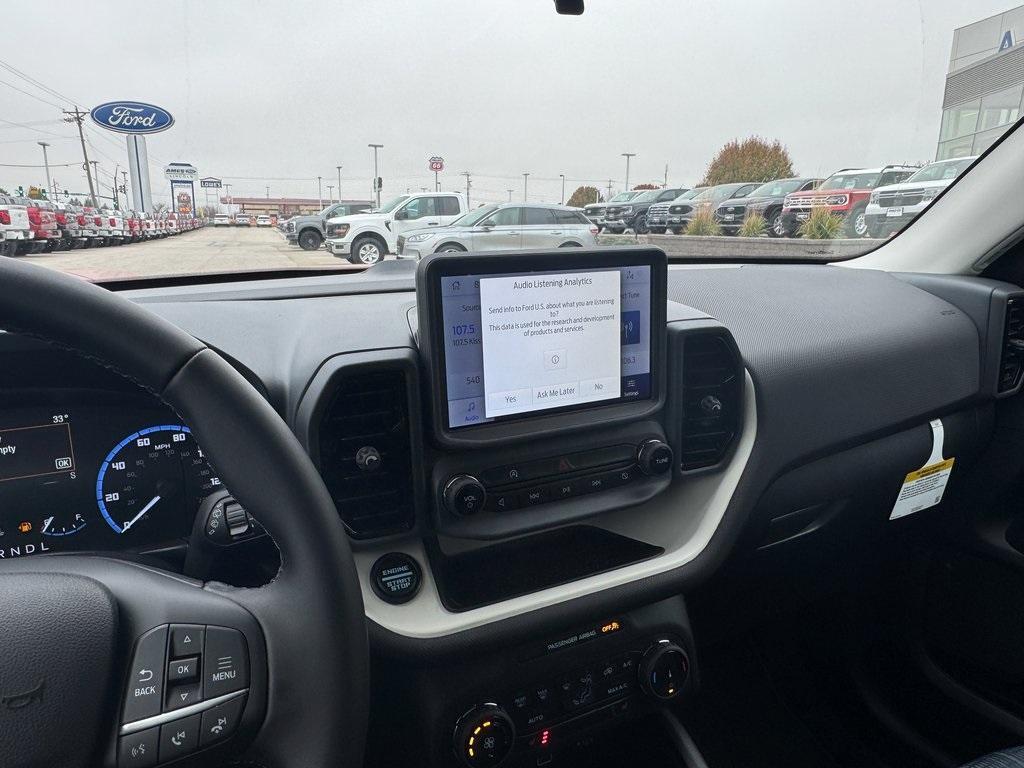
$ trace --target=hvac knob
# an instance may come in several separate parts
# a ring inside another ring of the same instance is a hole
[[[443,499],[445,507],[452,513],[462,516],[472,515],[482,510],[486,497],[486,490],[479,480],[470,475],[457,475],[450,479],[443,489]]]
[[[642,472],[650,476],[663,474],[671,470],[673,462],[673,452],[670,446],[661,440],[651,439],[642,443],[638,451],[637,462]]]
[[[644,655],[639,666],[640,684],[642,689],[653,697],[663,700],[674,698],[682,688],[689,673],[689,660],[684,650],[669,640],[659,640]]]
[[[512,750],[515,739],[515,727],[508,715],[502,708],[494,704],[483,704],[467,712],[457,723],[454,735],[454,751],[463,764],[471,768],[495,768],[501,764]]]

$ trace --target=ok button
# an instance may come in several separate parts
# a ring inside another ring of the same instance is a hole
[[[194,656],[173,661],[169,664],[167,677],[169,682],[186,681],[191,681],[197,679],[199,675],[199,658]]]

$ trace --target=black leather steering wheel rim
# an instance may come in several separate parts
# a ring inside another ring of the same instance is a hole
[[[271,405],[222,357],[182,330],[129,300],[79,279],[10,259],[0,259],[0,329],[36,337],[87,356],[130,378],[170,405],[193,431],[229,489],[269,532],[281,551],[281,568],[273,582],[261,588],[239,589],[212,583],[184,592],[180,600],[202,593],[207,601],[214,595],[237,604],[254,617],[264,636],[268,666],[266,715],[246,757],[268,766],[361,766],[368,713],[368,657],[364,609],[349,542],[329,493],[305,451]],[[0,564],[0,578],[10,572],[80,570],[84,558],[38,557]],[[99,571],[86,567],[93,579]]]

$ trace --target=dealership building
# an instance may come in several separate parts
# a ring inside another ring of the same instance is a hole
[[[1024,45],[1018,44],[1024,41],[1024,5],[955,30],[944,94],[942,119],[936,160],[981,154],[1020,117],[1024,92]]]
[[[220,203],[232,212],[242,212],[255,215],[270,214],[289,217],[295,215],[315,214],[332,202],[325,199],[256,197],[220,196]],[[344,200],[345,203],[372,204],[371,200]]]

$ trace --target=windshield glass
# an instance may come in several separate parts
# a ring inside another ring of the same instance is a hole
[[[823,190],[836,190],[869,189],[877,186],[880,178],[880,174],[876,172],[870,173],[851,173],[837,174],[827,179],[819,188]]]
[[[798,178],[797,180],[780,180],[767,183],[753,190],[748,196],[749,198],[766,197],[781,197],[798,190],[806,181]]]
[[[452,226],[472,226],[497,209],[498,205],[490,205],[478,208],[468,213],[452,222]]]
[[[99,282],[248,271],[359,270],[368,266],[350,246],[373,235],[372,261],[429,256],[424,249],[399,250],[404,231],[481,221],[485,207],[510,202],[587,209],[597,247],[642,241],[688,262],[712,257],[707,236],[759,237],[743,259],[794,260],[817,252],[849,257],[872,249],[922,216],[934,215],[929,194],[918,202],[871,197],[872,188],[908,182],[951,182],[1016,124],[1022,113],[1024,0],[826,3],[701,3],[659,2],[640,10],[631,3],[589,0],[581,16],[558,15],[551,0],[466,0],[296,5],[285,0],[239,0],[229,5],[182,0],[160,9],[159,22],[109,0],[55,7],[15,2],[6,9],[0,66],[0,196],[65,204],[74,210],[134,212],[157,225],[127,233],[63,227],[57,237],[38,238],[36,218],[0,246],[17,258]],[[811,201],[803,206],[746,206],[745,220],[698,228],[704,238],[686,238],[689,220],[653,222],[645,212],[667,189],[695,189],[675,199],[716,205],[736,192],[735,184],[753,184],[751,196]],[[375,209],[386,225],[360,216],[346,229],[320,223],[340,203],[353,215]],[[801,248],[799,238],[842,241],[826,248]],[[828,179],[819,190],[799,192],[800,179]],[[531,248],[524,240],[500,243],[495,235],[493,248]],[[741,90],[723,87],[724,72],[743,84]],[[641,206],[607,215],[609,202],[626,209],[631,200]],[[555,222],[570,222],[569,211],[554,211]]]
[[[954,179],[974,162],[977,158],[969,157],[956,160],[934,163],[926,166],[909,178],[907,182],[928,182],[950,180]]]

